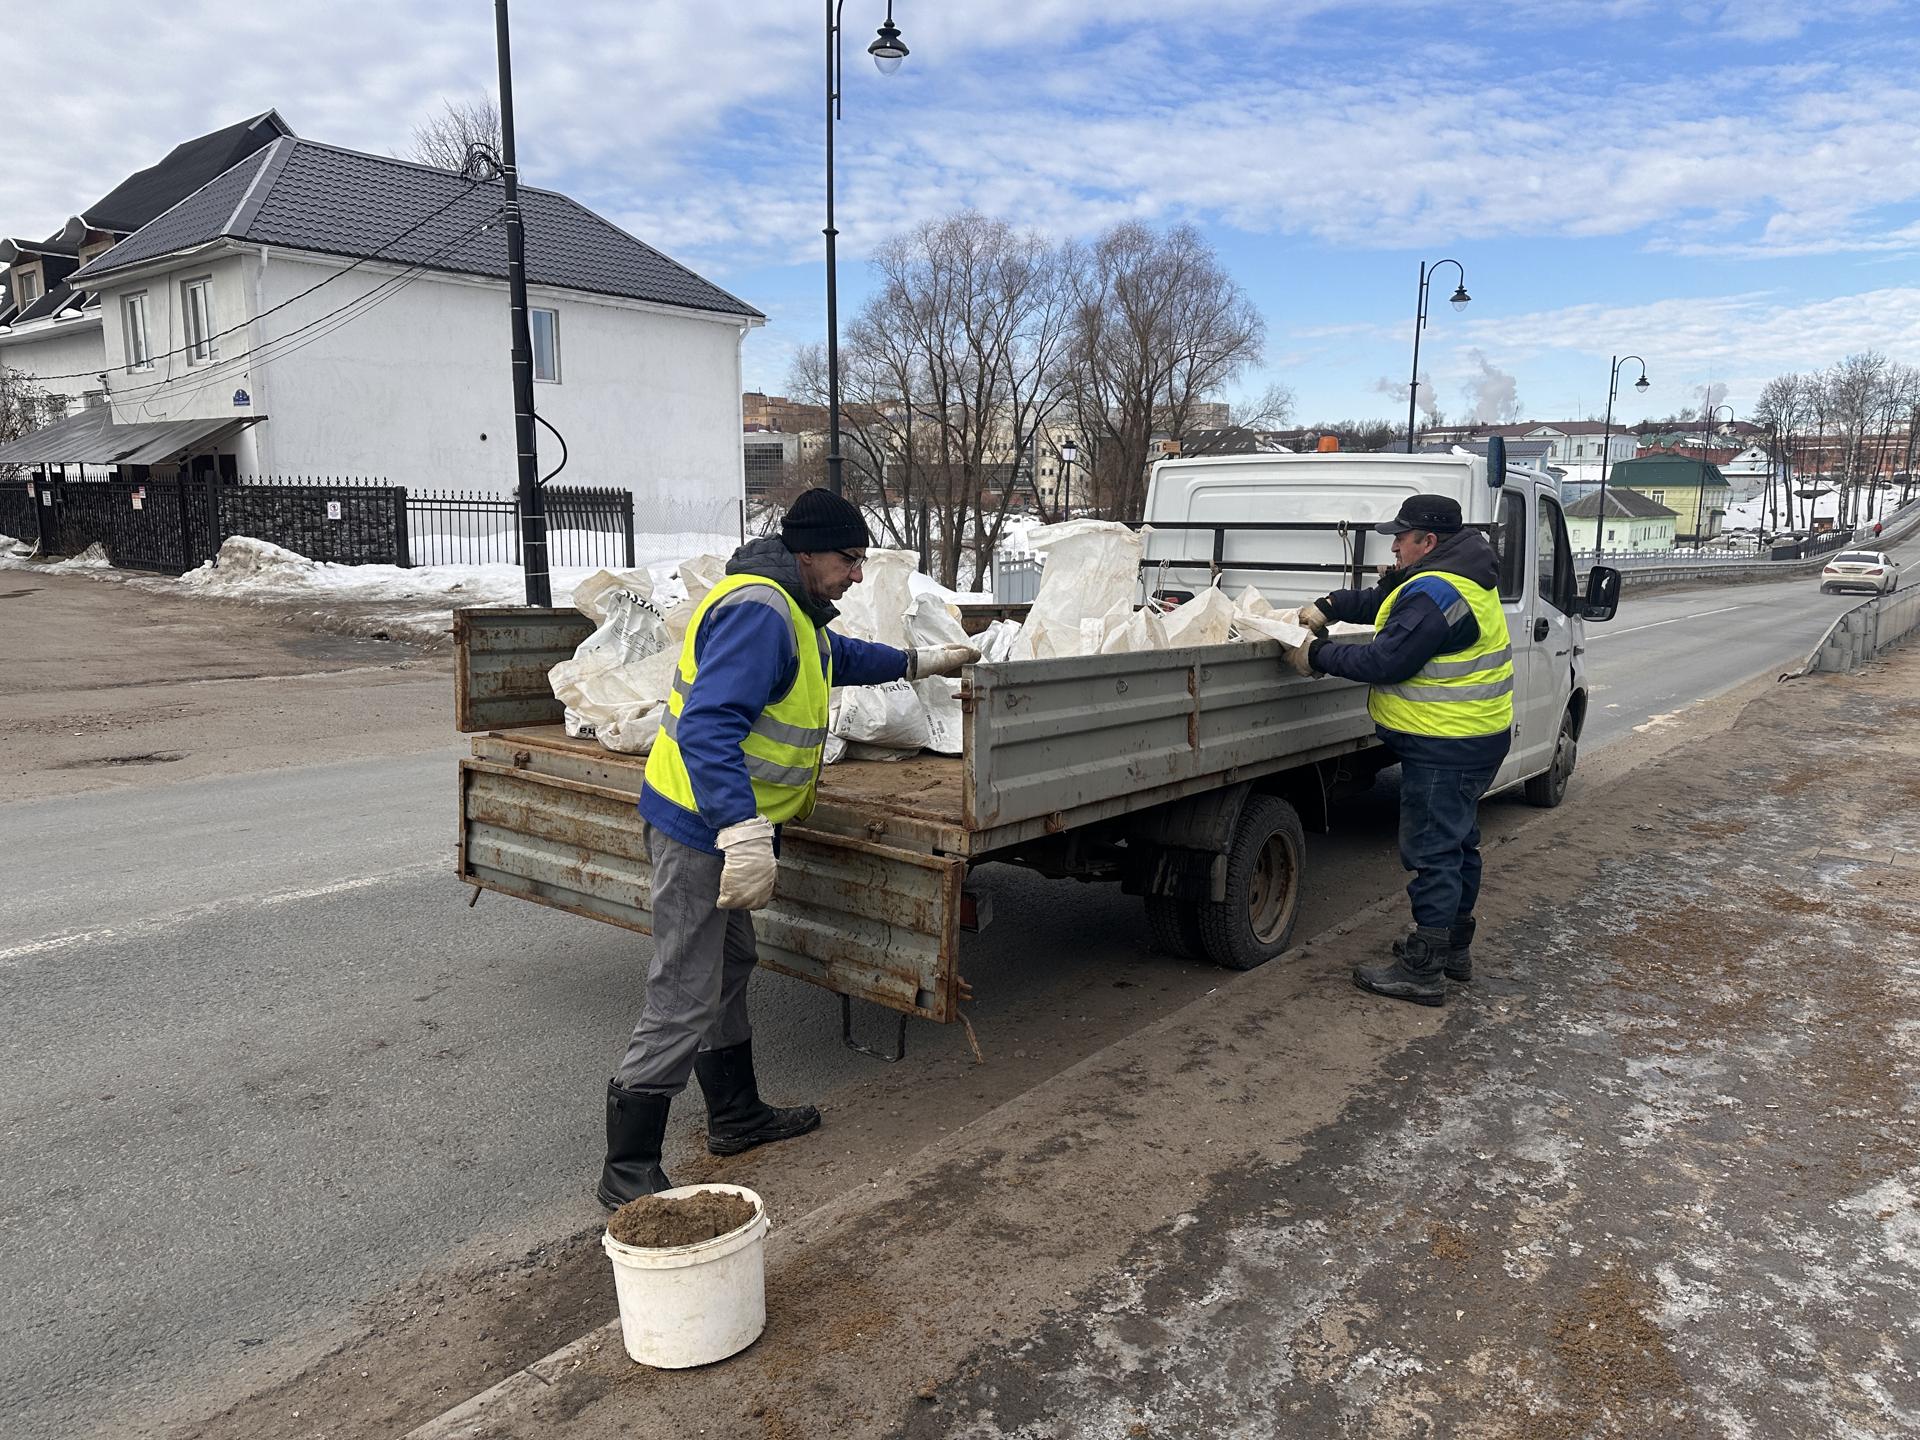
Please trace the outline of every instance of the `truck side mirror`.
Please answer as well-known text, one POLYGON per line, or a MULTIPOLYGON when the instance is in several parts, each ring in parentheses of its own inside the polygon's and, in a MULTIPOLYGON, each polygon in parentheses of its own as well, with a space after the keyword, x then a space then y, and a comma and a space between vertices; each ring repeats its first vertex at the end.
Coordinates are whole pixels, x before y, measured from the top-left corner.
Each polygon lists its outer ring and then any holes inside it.
POLYGON ((1581 611, 1583 620, 1599 622, 1611 621, 1617 612, 1621 582, 1621 574, 1615 567, 1595 566, 1590 570, 1586 592, 1581 611))

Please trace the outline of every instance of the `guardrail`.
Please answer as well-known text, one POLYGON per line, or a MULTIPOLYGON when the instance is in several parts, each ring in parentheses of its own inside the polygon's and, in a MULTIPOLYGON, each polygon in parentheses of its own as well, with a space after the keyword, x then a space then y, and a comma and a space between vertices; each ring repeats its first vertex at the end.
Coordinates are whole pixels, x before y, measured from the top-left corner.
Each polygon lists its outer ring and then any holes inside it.
POLYGON ((1782 679, 1816 672, 1845 673, 1860 668, 1920 627, 1920 589, 1875 598, 1844 613, 1825 635, 1805 665, 1782 679))

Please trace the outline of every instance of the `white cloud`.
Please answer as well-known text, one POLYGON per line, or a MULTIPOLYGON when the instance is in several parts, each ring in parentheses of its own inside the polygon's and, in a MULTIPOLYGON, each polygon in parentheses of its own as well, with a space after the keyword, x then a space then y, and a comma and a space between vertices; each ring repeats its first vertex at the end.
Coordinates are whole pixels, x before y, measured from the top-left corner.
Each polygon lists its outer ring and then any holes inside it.
MULTIPOLYGON (((1633 413, 1666 413, 1698 402, 1700 385, 1718 382, 1720 396, 1744 412, 1766 379, 1784 371, 1818 369, 1861 350, 1878 349, 1897 356, 1920 356, 1920 287, 1896 287, 1808 300, 1758 292, 1695 298, 1670 298, 1623 306, 1583 304, 1462 324, 1460 346, 1481 346, 1498 364, 1521 371, 1551 367, 1564 373, 1566 360, 1578 355, 1580 372, 1592 375, 1592 383, 1568 392, 1585 398, 1584 408, 1597 410, 1605 395, 1605 376, 1610 356, 1633 353, 1644 357, 1652 387, 1633 413)), ((1631 402, 1625 377, 1637 374, 1637 366, 1623 369, 1622 400, 1631 402)))

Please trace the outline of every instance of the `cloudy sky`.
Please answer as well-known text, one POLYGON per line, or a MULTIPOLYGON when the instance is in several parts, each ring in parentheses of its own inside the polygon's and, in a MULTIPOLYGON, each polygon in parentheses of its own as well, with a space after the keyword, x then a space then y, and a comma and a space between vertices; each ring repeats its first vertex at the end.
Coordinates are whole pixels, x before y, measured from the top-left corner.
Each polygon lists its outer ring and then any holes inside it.
MULTIPOLYGON (((849 55, 839 145, 843 316, 861 301, 873 243, 919 220, 968 205, 1056 236, 1090 236, 1121 218, 1199 225, 1268 320, 1267 355, 1240 395, 1279 380, 1296 391, 1302 419, 1404 415, 1419 262, 1459 259, 1474 302, 1455 314, 1445 271, 1421 352, 1440 407, 1452 419, 1517 401, 1528 418, 1599 414, 1613 352, 1644 355, 1654 387, 1617 407, 1628 419, 1687 406, 1713 384, 1743 413, 1766 377, 1872 347, 1920 364, 1920 3, 1910 0, 1517 0, 1469 5, 1410 0, 895 0, 895 19, 913 53, 896 76, 882 78, 863 54, 887 0, 844 0, 849 55)), ((515 12, 516 92, 523 176, 571 195, 761 307, 771 320, 747 345, 747 384, 782 390, 793 350, 823 333, 823 6, 772 0, 701 6, 682 0, 521 0, 515 12)), ((39 236, 180 140, 274 106, 302 136, 382 153, 405 151, 413 127, 446 97, 476 96, 494 85, 490 0, 66 0, 15 14, 0 45, 12 80, 0 93, 0 232, 39 236)))

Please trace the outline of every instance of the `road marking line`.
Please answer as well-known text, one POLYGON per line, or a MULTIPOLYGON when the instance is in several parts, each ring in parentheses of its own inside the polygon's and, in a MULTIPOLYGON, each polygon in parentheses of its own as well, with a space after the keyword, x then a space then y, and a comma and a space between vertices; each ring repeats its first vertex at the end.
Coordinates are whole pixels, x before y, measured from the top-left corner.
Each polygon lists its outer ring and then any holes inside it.
POLYGON ((1605 630, 1596 635, 1589 635, 1589 640, 1614 637, 1664 625, 1707 617, 1750 607, 1746 605, 1735 605, 1678 617, 1619 630, 1605 630))
POLYGON ((143 937, 244 907, 266 907, 316 899, 448 869, 444 862, 419 862, 374 874, 254 896, 240 896, 208 901, 117 925, 52 934, 0 949, 0 967, 47 953, 116 939, 127 940, 143 937))

